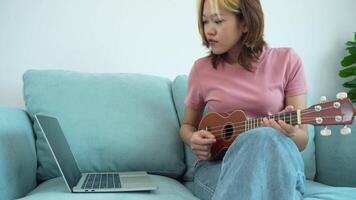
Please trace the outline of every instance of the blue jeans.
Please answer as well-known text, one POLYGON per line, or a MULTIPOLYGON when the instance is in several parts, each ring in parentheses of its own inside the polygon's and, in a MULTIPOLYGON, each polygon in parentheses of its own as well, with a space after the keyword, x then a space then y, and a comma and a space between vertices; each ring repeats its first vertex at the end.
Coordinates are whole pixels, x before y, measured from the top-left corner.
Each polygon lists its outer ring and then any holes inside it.
POLYGON ((194 193, 199 199, 228 200, 298 200, 303 199, 305 179, 304 170, 304 164, 300 153, 297 147, 293 141, 279 132, 275 129, 266 127, 251 130, 240 135, 229 148, 222 161, 201 161, 196 165, 194 179, 194 193))

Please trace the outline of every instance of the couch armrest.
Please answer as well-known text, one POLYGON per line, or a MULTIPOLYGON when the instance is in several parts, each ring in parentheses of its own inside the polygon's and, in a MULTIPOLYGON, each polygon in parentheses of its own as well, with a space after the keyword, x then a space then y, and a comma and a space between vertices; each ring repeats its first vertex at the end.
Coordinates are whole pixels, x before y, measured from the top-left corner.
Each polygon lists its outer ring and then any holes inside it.
POLYGON ((0 199, 15 199, 25 195, 36 187, 36 176, 37 160, 36 156, 34 135, 33 134, 31 121, 25 111, 19 109, 0 107, 0 199))

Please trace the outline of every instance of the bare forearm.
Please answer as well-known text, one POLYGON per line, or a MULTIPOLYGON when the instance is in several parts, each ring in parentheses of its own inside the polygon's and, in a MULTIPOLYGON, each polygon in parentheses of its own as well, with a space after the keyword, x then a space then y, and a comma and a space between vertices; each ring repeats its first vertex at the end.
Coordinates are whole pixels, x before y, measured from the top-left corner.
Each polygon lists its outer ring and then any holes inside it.
POLYGON ((188 144, 186 145, 190 146, 190 139, 194 131, 195 133, 196 129, 194 126, 187 124, 183 124, 180 129, 180 135, 185 144, 188 144))
POLYGON ((308 134, 306 125, 302 125, 300 128, 296 129, 295 135, 290 138, 293 140, 297 146, 299 150, 299 151, 303 151, 305 148, 308 142, 308 134))

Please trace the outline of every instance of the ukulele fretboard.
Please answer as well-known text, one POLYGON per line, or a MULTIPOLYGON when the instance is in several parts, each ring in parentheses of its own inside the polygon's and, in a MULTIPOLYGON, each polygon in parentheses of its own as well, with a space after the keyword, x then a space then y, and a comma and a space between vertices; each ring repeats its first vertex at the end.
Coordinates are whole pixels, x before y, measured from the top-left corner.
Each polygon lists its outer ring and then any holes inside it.
MULTIPOLYGON (((297 111, 285 112, 277 114, 266 116, 267 119, 272 119, 276 121, 281 120, 288 124, 292 125, 294 125, 292 126, 301 124, 300 121, 300 112, 298 109, 297 111)), ((260 117, 260 118, 249 119, 245 120, 245 131, 251 130, 260 127, 262 127, 264 117, 260 117)))

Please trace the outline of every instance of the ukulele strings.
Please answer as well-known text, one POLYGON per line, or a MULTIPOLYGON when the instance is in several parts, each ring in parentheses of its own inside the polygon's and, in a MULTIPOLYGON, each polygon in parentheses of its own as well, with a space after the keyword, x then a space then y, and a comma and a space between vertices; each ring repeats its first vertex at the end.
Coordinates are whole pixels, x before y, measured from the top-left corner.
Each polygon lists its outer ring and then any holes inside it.
MULTIPOLYGON (((252 129, 245 130, 245 128, 241 129, 236 129, 227 131, 223 133, 218 134, 214 134, 215 138, 216 139, 220 139, 228 137, 228 138, 231 137, 236 136, 242 133, 243 132, 250 130, 252 129), (233 133, 235 132, 234 130, 238 131, 236 132, 238 133, 233 133)), ((303 121, 303 123, 315 121, 313 120, 307 120, 303 121)), ((260 126, 259 127, 255 127, 255 128, 266 127, 264 126, 260 126)), ((216 133, 220 132, 221 131, 216 131, 216 133)))
MULTIPOLYGON (((308 109, 308 110, 304 110, 301 112, 301 116, 314 113, 318 112, 319 111, 315 111, 311 109, 308 109), (306 111, 310 110, 312 112, 306 112, 306 111)), ((241 125, 241 123, 244 127, 246 122, 246 120, 243 122, 238 122, 232 123, 230 124, 236 127, 235 125, 241 125)), ((223 128, 225 126, 217 125, 219 126, 215 126, 209 127, 210 130, 219 129, 223 128)), ((292 121, 297 119, 297 115, 295 113, 291 118, 293 120, 289 120, 292 121)), ((326 110, 331 109, 334 107, 328 107, 323 110, 326 110)), ((288 119, 291 117, 287 117, 289 118, 285 118, 288 119)), ((308 118, 312 118, 314 117, 310 117, 308 118)), ((253 118, 252 120, 254 120, 253 118)))
MULTIPOLYGON (((256 123, 254 124, 250 124, 250 126, 241 125, 237 126, 237 125, 231 127, 233 128, 226 128, 229 129, 237 129, 241 128, 246 129, 251 129, 261 127, 265 127, 261 125, 260 125, 256 123)), ((309 118, 304 118, 301 122, 301 124, 305 124, 309 122, 315 122, 315 118, 313 117, 307 117, 309 118)), ((207 130, 212 133, 217 133, 221 131, 225 126, 223 126, 218 130, 214 130, 212 131, 209 129, 207 130)), ((333 118, 335 117, 324 117, 324 119, 328 119, 333 118)))
MULTIPOLYGON (((243 132, 256 128, 264 127, 266 126, 256 126, 251 128, 247 128, 244 126, 232 126, 234 127, 229 129, 225 132, 220 131, 222 130, 213 131, 209 131, 217 137, 214 138, 222 138, 231 133, 235 131, 233 130, 236 130, 240 133, 230 135, 232 136, 237 135, 243 132), (221 132, 223 133, 220 133, 221 132)), ((315 122, 314 118, 310 118, 308 119, 302 120, 301 124, 305 124, 309 122, 315 122)), ((326 118, 335 118, 333 117, 323 117, 326 118)))
MULTIPOLYGON (((236 125, 232 127, 234 128, 227 129, 229 130, 223 133, 220 133, 221 132, 221 128, 225 127, 223 126, 216 126, 212 128, 215 128, 220 127, 220 130, 216 131, 209 131, 212 133, 219 133, 221 134, 214 134, 216 139, 222 138, 228 136, 226 137, 231 137, 237 135, 241 133, 242 132, 247 131, 246 129, 246 125, 238 126, 238 124, 243 124, 244 122, 239 122, 235 123, 231 123, 236 125), (234 134, 231 134, 234 130, 236 130, 240 133, 234 134)), ((302 124, 304 124, 310 122, 314 122, 315 117, 311 117, 307 118, 304 118, 301 123, 302 124)), ((313 112, 307 112, 301 114, 303 115, 313 113, 316 111, 311 111, 313 112)), ((261 127, 265 127, 263 126, 258 126, 257 124, 257 127, 253 127, 252 129, 261 127)), ((293 120, 297 119, 294 115, 293 120)), ((326 118, 335 118, 333 117, 323 117, 326 118)), ((325 108, 325 110, 327 109, 331 109, 329 108, 325 108)), ((250 129, 251 128, 247 128, 249 131, 250 129)), ((307 111, 306 109, 305 111, 307 111)))

